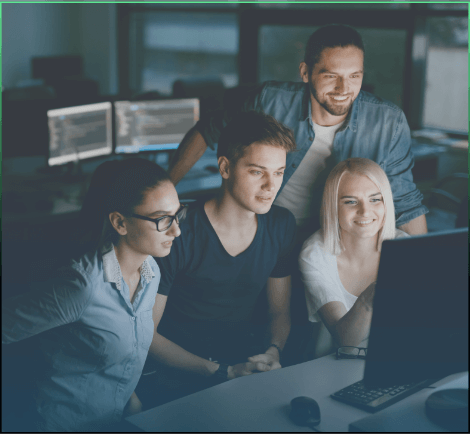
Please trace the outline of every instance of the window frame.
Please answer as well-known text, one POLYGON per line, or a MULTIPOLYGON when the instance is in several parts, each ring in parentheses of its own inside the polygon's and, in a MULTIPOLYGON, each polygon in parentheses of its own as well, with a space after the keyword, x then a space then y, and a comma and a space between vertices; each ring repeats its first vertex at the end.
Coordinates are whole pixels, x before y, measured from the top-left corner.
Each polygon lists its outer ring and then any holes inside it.
MULTIPOLYGON (((235 7, 222 7, 215 2, 214 6, 201 8, 197 5, 187 4, 183 7, 160 6, 154 3, 143 4, 119 3, 117 7, 117 16, 119 29, 118 36, 118 78, 120 95, 130 96, 132 92, 130 80, 130 13, 147 11, 208 13, 212 12, 237 14, 239 26, 239 44, 238 65, 239 85, 258 83, 258 69, 259 53, 258 44, 261 25, 304 25, 319 26, 327 22, 349 25, 353 27, 395 29, 407 30, 403 79, 403 109, 412 130, 423 128, 423 121, 426 69, 426 54, 428 42, 426 31, 426 18, 431 17, 468 17, 468 9, 430 9, 427 4, 411 3, 409 9, 333 9, 335 10, 305 8, 285 9, 276 7, 272 8, 258 8, 256 3, 240 3, 235 7)), ((458 136, 468 137, 468 134, 454 134, 458 136)))

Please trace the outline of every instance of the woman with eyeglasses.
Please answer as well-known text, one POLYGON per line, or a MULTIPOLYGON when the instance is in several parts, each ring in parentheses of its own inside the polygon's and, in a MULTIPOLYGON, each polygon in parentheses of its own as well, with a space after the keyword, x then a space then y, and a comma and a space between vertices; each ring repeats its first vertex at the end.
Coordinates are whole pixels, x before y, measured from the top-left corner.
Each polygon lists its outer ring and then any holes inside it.
POLYGON ((390 183, 383 169, 376 163, 371 160, 362 158, 350 158, 336 165, 327 178, 324 191, 321 212, 321 228, 305 241, 299 259, 299 263, 305 288, 308 313, 310 321, 318 324, 316 328, 316 345, 315 356, 319 357, 332 352, 335 343, 339 346, 358 346, 368 335, 372 313, 372 305, 383 240, 409 236, 402 231, 395 228, 395 213, 390 183))
MULTIPOLYGON (((153 312, 160 279, 160 270, 153 257, 163 257, 169 254, 174 238, 180 235, 179 221, 184 215, 175 189, 166 172, 156 164, 143 159, 135 158, 119 161, 106 162, 99 166, 93 176, 80 216, 82 253, 59 271, 56 278, 49 282, 39 285, 31 292, 4 301, 2 308, 2 343, 7 344, 37 335, 45 368, 36 382, 34 425, 38 431, 103 431, 119 422, 123 416, 139 412, 141 405, 134 391, 142 372, 154 331, 153 312)), ((32 368, 37 367, 36 360, 31 360, 32 368)))

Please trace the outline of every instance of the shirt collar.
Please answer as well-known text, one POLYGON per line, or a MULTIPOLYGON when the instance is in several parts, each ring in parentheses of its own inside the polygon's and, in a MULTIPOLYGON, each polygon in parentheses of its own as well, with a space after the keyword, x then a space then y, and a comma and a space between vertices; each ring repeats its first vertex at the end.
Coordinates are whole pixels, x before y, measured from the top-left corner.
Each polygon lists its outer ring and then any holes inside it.
MULTIPOLYGON (((104 278, 106 282, 115 283, 120 292, 122 289, 121 283, 123 279, 122 272, 112 243, 111 243, 103 247, 102 252, 103 267, 104 273, 104 278)), ((155 275, 150 264, 151 256, 148 256, 143 263, 140 270, 141 279, 148 283, 155 277, 155 275)))
MULTIPOLYGON (((353 132, 357 132, 358 103, 362 98, 362 92, 359 92, 358 96, 354 102, 343 124, 338 131, 342 131, 349 127, 353 132)), ((312 118, 312 109, 311 105, 310 92, 307 82, 304 88, 304 94, 302 100, 302 108, 300 117, 299 121, 304 121, 312 118)))

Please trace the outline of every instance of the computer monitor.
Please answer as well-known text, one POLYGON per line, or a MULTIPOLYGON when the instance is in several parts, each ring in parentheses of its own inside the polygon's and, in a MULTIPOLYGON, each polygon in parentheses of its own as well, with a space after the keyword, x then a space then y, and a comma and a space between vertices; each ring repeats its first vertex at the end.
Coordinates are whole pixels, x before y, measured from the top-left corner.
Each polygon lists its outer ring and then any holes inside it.
POLYGON ((134 153, 145 151, 173 150, 178 148, 179 144, 185 135, 195 124, 199 119, 199 99, 177 99, 173 100, 139 101, 115 101, 115 119, 116 153, 134 153))
POLYGON ((439 379, 451 374, 468 370, 468 227, 456 230, 432 233, 425 235, 385 241, 383 243, 373 305, 373 311, 364 376, 364 384, 368 387, 383 387, 406 384, 428 379, 439 379))
POLYGON ((101 103, 78 106, 51 110, 47 111, 49 132, 49 155, 48 162, 49 166, 59 165, 94 157, 111 154, 112 150, 112 105, 109 101, 101 103))

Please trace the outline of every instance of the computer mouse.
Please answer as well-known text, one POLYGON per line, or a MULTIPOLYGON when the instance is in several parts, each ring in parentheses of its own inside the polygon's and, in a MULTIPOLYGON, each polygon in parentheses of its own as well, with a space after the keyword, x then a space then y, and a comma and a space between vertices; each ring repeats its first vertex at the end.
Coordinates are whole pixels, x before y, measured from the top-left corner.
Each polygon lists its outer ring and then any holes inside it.
POLYGON ((313 427, 319 424, 321 420, 320 409, 318 403, 312 398, 304 396, 300 396, 295 398, 291 400, 290 407, 291 405, 290 417, 295 424, 301 426, 306 426, 313 427))
POLYGON ((427 399, 425 403, 427 417, 438 425, 448 430, 455 432, 468 432, 468 389, 443 389, 432 393, 427 399))

